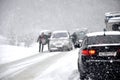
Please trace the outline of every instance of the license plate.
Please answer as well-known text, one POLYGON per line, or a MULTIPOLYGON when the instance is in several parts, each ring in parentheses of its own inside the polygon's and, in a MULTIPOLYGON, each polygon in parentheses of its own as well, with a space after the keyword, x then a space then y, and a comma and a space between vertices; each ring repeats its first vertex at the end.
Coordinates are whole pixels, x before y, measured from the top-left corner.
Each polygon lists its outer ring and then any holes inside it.
POLYGON ((63 47, 61 45, 57 46, 59 45, 55 46, 58 48, 63 47))
POLYGON ((62 47, 62 45, 56 45, 56 47, 62 47))
POLYGON ((62 43, 56 43, 56 47, 62 47, 62 43))
POLYGON ((99 56, 116 56, 116 52, 99 52, 99 56))

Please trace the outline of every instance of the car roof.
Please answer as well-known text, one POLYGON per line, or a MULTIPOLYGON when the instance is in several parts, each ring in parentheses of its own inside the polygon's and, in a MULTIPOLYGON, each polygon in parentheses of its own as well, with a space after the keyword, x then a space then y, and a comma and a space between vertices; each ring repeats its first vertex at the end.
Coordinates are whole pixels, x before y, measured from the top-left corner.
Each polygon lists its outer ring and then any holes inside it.
POLYGON ((109 12, 105 13, 105 16, 113 16, 120 15, 120 11, 115 11, 117 12, 109 12))
POLYGON ((101 32, 97 32, 87 33, 86 36, 91 37, 92 36, 94 36, 105 35, 103 34, 108 35, 120 35, 120 32, 118 31, 104 31, 106 32, 102 31, 101 32))
POLYGON ((54 34, 55 33, 68 33, 68 31, 64 30, 60 30, 62 31, 55 31, 51 32, 54 34))

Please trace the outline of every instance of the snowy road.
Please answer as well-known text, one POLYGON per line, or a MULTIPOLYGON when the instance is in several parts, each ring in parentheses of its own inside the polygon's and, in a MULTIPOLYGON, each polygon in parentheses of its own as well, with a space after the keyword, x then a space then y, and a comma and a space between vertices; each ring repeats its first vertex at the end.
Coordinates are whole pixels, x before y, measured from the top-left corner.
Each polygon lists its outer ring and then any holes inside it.
POLYGON ((51 52, 53 53, 46 52, 42 54, 37 54, 33 56, 20 60, 10 63, 2 65, 0 65, 0 80, 76 80, 78 79, 77 64, 77 57, 78 51, 77 49, 72 51, 66 52, 51 52))

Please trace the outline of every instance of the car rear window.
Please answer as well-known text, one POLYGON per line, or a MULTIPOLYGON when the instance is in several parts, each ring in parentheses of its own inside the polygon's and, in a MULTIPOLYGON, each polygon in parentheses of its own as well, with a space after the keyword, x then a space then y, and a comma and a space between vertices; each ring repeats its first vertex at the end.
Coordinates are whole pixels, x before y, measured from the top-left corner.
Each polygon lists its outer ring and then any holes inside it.
POLYGON ((81 32, 77 32, 76 34, 78 38, 79 39, 83 39, 84 38, 86 33, 82 31, 81 32))
POLYGON ((59 38, 64 37, 68 37, 67 33, 57 33, 53 34, 53 37, 51 38, 59 38))
POLYGON ((107 44, 116 43, 120 43, 120 35, 106 35, 104 36, 94 36, 88 37, 88 45, 97 44, 107 44))

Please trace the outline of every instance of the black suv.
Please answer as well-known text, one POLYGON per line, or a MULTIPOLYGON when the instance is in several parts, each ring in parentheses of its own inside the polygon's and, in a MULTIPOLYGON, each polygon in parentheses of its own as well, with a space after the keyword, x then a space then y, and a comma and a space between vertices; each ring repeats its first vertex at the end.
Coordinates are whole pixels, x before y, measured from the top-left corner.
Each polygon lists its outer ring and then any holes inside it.
POLYGON ((107 31, 103 32, 95 32, 86 34, 85 38, 84 38, 79 51, 78 64, 78 70, 80 74, 80 79, 82 80, 86 79, 88 80, 89 78, 93 80, 120 80, 120 32, 116 31, 107 31))

